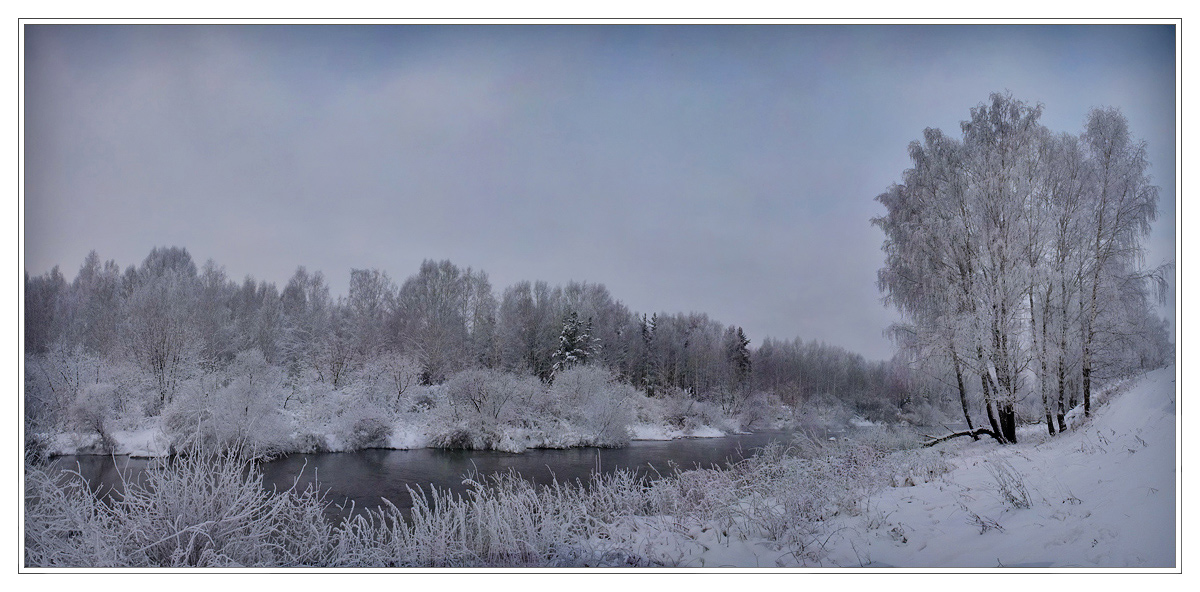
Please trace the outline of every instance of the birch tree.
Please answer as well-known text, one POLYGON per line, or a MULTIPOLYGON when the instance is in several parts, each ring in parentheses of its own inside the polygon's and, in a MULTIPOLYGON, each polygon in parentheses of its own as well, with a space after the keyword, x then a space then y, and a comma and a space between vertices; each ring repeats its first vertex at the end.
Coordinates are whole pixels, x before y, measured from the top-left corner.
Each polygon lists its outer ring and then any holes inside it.
POLYGON ((1131 140, 1126 119, 1115 109, 1093 109, 1082 138, 1064 134, 1054 136, 1038 122, 1043 109, 998 93, 971 110, 971 119, 962 122, 962 141, 952 140, 936 129, 925 130, 924 142, 909 145, 913 167, 903 173, 903 181, 877 197, 888 213, 872 221, 884 231, 886 262, 878 277, 886 301, 907 317, 891 331, 904 346, 940 353, 954 367, 960 399, 972 435, 965 374, 976 375, 992 435, 1002 442, 1016 442, 1017 404, 1036 394, 1049 433, 1065 429, 1064 414, 1075 402, 1067 395, 1076 379, 1082 390, 1084 413, 1088 415, 1096 355, 1102 349, 1113 366, 1128 365, 1131 357, 1144 366, 1159 354, 1134 352, 1162 350, 1162 338, 1146 300, 1145 279, 1162 276, 1140 271, 1142 242, 1154 218, 1157 189, 1149 184, 1144 144, 1131 140), (1035 387, 1025 385, 1032 375, 1035 387))

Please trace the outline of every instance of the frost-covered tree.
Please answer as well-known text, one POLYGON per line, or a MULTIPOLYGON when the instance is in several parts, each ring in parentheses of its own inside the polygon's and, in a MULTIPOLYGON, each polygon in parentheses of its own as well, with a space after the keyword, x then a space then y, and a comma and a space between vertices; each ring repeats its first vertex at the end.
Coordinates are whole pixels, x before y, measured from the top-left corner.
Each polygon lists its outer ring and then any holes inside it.
POLYGON ((353 335, 353 347, 355 355, 361 360, 367 360, 379 355, 385 344, 385 325, 388 319, 394 312, 397 289, 386 273, 376 269, 352 269, 346 311, 353 335))
POLYGON ((61 312, 62 305, 60 301, 65 297, 67 290, 67 283, 56 265, 43 276, 31 277, 25 272, 24 293, 25 314, 24 321, 24 339, 26 353, 45 353, 53 342, 58 338, 65 320, 61 312))
POLYGON ((135 360, 150 377, 160 404, 169 404, 183 380, 188 376, 200 359, 201 341, 197 326, 198 297, 199 293, 196 269, 185 249, 154 249, 136 272, 131 292, 126 302, 123 327, 124 345, 131 359, 135 360))
POLYGON ((904 181, 877 197, 888 213, 872 221, 884 231, 886 263, 878 278, 886 300, 908 318, 892 332, 903 345, 940 356, 953 367, 964 414, 970 426, 966 373, 977 377, 992 435, 1005 442, 1015 441, 1016 405, 1029 394, 1037 394, 1048 429, 1053 433, 1055 418, 1062 430, 1071 373, 1078 372, 1085 413, 1089 410, 1090 373, 1101 302, 1112 302, 1118 293, 1104 291, 1134 273, 1142 239, 1153 217, 1156 192, 1145 176, 1144 148, 1132 145, 1123 117, 1114 110, 1093 111, 1083 142, 1068 134, 1054 136, 1038 122, 1043 108, 994 93, 988 102, 971 109, 971 118, 962 123, 962 141, 951 139, 938 130, 926 130, 924 142, 909 145, 914 167, 904 172, 904 181), (1036 379, 1032 389, 1025 381, 1031 374, 1036 379))
POLYGON ((1149 166, 1145 143, 1132 138, 1125 117, 1116 109, 1092 109, 1087 121, 1083 141, 1089 166, 1086 199, 1082 208, 1086 245, 1080 296, 1083 321, 1081 370, 1085 416, 1090 414, 1093 353, 1098 332, 1097 321, 1100 316, 1101 298, 1106 274, 1120 276, 1139 265, 1143 256, 1142 240, 1150 231, 1150 224, 1156 218, 1158 188, 1152 185, 1146 172, 1149 166))
POLYGON ((403 351, 410 353, 420 360, 423 368, 423 381, 428 384, 441 383, 452 373, 464 367, 469 356, 470 333, 466 311, 470 300, 464 275, 460 269, 449 261, 438 262, 427 260, 422 263, 418 273, 408 278, 399 290, 398 303, 393 319, 393 338, 403 351))
POLYGON ((494 294, 487 274, 481 270, 477 271, 467 268, 463 274, 463 317, 466 323, 468 364, 491 368, 495 367, 499 364, 500 356, 497 339, 499 304, 494 294))
POLYGON ((303 267, 298 267, 280 295, 281 330, 278 343, 281 357, 293 378, 298 377, 303 370, 317 369, 321 348, 321 339, 329 330, 333 305, 328 287, 321 272, 310 273, 303 267))
POLYGON ((553 371, 553 355, 558 346, 558 338, 561 331, 561 289, 554 290, 545 282, 522 281, 504 290, 499 312, 497 337, 501 354, 501 366, 508 371, 530 374, 548 381, 553 371))
POLYGON ((70 315, 67 339, 96 355, 113 355, 117 343, 122 300, 120 267, 113 261, 102 262, 94 250, 89 253, 70 287, 69 294, 63 312, 70 315))
POLYGON ((727 412, 734 412, 739 408, 742 402, 749 397, 749 391, 752 367, 752 360, 749 349, 750 341, 746 336, 742 328, 730 326, 725 332, 724 339, 724 349, 725 357, 728 368, 727 390, 723 402, 727 412))
POLYGON ((576 311, 571 311, 563 321, 558 342, 558 347, 552 357, 552 370, 555 375, 575 366, 586 364, 589 360, 594 350, 593 339, 591 335, 592 323, 590 319, 585 323, 580 323, 576 311))

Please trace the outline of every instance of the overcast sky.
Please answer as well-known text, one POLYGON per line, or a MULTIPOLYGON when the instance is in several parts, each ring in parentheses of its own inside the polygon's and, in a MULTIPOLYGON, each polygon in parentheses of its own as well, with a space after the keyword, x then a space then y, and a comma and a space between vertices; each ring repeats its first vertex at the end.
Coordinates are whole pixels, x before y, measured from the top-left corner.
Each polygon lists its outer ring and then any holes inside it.
POLYGON ((324 272, 336 296, 347 290, 351 268, 380 268, 400 284, 428 258, 488 271, 497 295, 518 280, 597 281, 635 312, 704 312, 723 323, 743 326, 756 345, 764 337, 817 339, 882 360, 893 352, 882 331, 897 315, 882 306, 875 283, 884 235, 868 221, 884 211, 874 199, 910 165, 905 148, 929 126, 959 135, 959 123, 994 90, 1046 105, 1042 122, 1055 131, 1078 133, 1091 106, 1119 106, 1135 135, 1147 141, 1154 180, 1163 190, 1148 263, 1173 259, 1175 238, 1175 36, 1170 26, 316 26, 40 26, 25 27, 24 266, 33 275, 59 264, 69 281, 90 249, 125 266, 140 263, 154 246, 185 246, 199 263, 211 257, 235 280, 248 275, 283 286, 298 265, 324 272))

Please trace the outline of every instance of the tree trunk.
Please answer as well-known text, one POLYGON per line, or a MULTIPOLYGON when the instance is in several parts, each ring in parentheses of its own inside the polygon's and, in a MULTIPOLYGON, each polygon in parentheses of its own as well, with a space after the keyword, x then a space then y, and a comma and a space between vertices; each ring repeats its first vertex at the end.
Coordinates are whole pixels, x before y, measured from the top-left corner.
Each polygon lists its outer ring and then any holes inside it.
MULTIPOLYGON (((1044 300, 1043 309, 1040 361, 1041 371, 1039 375, 1039 382, 1042 398, 1043 407, 1048 431, 1051 436, 1056 435, 1047 386, 1047 375, 1048 369, 1047 354, 1047 321, 1050 309, 1050 287, 1044 300)), ((1035 319, 1032 313, 1034 309, 1034 300, 1031 290, 1030 297, 1030 317, 1032 333, 1035 343, 1033 349, 1037 350, 1037 328, 1035 319)))
POLYGON ((997 438, 1004 444, 1004 437, 998 420, 996 408, 996 402, 993 400, 989 390, 989 377, 985 376, 980 378, 985 394, 985 406, 990 424, 993 432, 1001 437, 997 438))
POLYGON ((1099 278, 1097 273, 1092 287, 1091 308, 1087 310, 1084 316, 1084 321, 1081 366, 1081 375, 1082 381, 1084 413, 1085 417, 1090 417, 1091 405, 1091 344, 1094 337, 1093 325, 1096 307, 1097 291, 1099 278))
POLYGON ((1000 435, 1000 439, 1003 443, 1003 434, 997 419, 993 394, 993 389, 988 387, 995 385, 991 385, 991 378, 985 362, 981 344, 977 348, 977 357, 980 364, 981 372, 980 371, 981 386, 984 394, 985 406, 990 424, 993 432, 1000 435))
POLYGON ((1066 385, 1066 354, 1068 342, 1068 325, 1070 300, 1067 288, 1065 272, 1061 277, 1061 287, 1060 300, 1061 306, 1060 315, 1059 348, 1057 366, 1058 387, 1057 418, 1060 433, 1066 432, 1065 415, 1067 410, 1066 385))
POLYGON ((924 436, 929 439, 922 444, 925 447, 930 447, 938 443, 951 439, 968 435, 978 440, 980 435, 987 435, 997 439, 999 442, 1003 443, 1003 441, 996 433, 991 431, 986 428, 979 428, 977 429, 953 433, 940 437, 924 436))
POLYGON ((1017 443, 1015 408, 1012 402, 1007 400, 998 404, 999 421, 1004 438, 1009 443, 1017 443))
POLYGON ((1064 354, 1060 353, 1058 358, 1057 367, 1058 382, 1057 419, 1060 434, 1066 431, 1065 420, 1066 407, 1065 376, 1065 363, 1064 354))
POLYGON ((1016 443, 1015 428, 1015 417, 1013 405, 1013 378, 1009 373, 1010 369, 1008 365, 1007 337, 1000 329, 998 319, 1003 317, 1005 313, 1003 306, 1000 306, 1000 317, 993 317, 993 344, 1000 353, 1000 363, 996 365, 996 382, 992 385, 998 422, 1001 434, 1008 443, 1016 443))
MULTIPOLYGON (((953 361, 957 384, 960 396, 960 400, 964 415, 969 431, 974 432, 974 426, 970 414, 968 400, 963 378, 960 361, 952 345, 951 348, 951 356, 953 361)), ((972 437, 976 440, 979 438, 979 434, 971 433, 972 437)))

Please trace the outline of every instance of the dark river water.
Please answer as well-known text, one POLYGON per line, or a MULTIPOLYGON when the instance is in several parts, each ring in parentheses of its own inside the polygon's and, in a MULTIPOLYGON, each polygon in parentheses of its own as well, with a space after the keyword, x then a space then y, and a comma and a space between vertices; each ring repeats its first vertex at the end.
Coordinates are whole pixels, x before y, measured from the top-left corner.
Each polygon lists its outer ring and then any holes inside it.
MULTIPOLYGON (((685 469, 721 466, 753 455, 755 450, 775 441, 791 443, 791 432, 760 432, 755 434, 663 441, 634 441, 628 447, 617 449, 579 448, 560 450, 531 449, 521 453, 508 453, 489 451, 453 451, 436 449, 392 450, 373 449, 346 453, 296 454, 262 464, 264 488, 286 490, 296 483, 301 490, 316 480, 332 504, 330 514, 348 516, 352 506, 358 511, 379 505, 384 497, 403 510, 408 510, 412 503, 407 487, 448 489, 460 493, 465 491, 464 476, 514 471, 527 479, 540 484, 588 479, 593 471, 610 472, 619 468, 637 470, 651 477, 669 473, 674 466, 685 469)), ((96 487, 106 489, 120 482, 119 469, 136 476, 153 460, 97 456, 66 456, 55 459, 59 467, 76 469, 96 487)))

